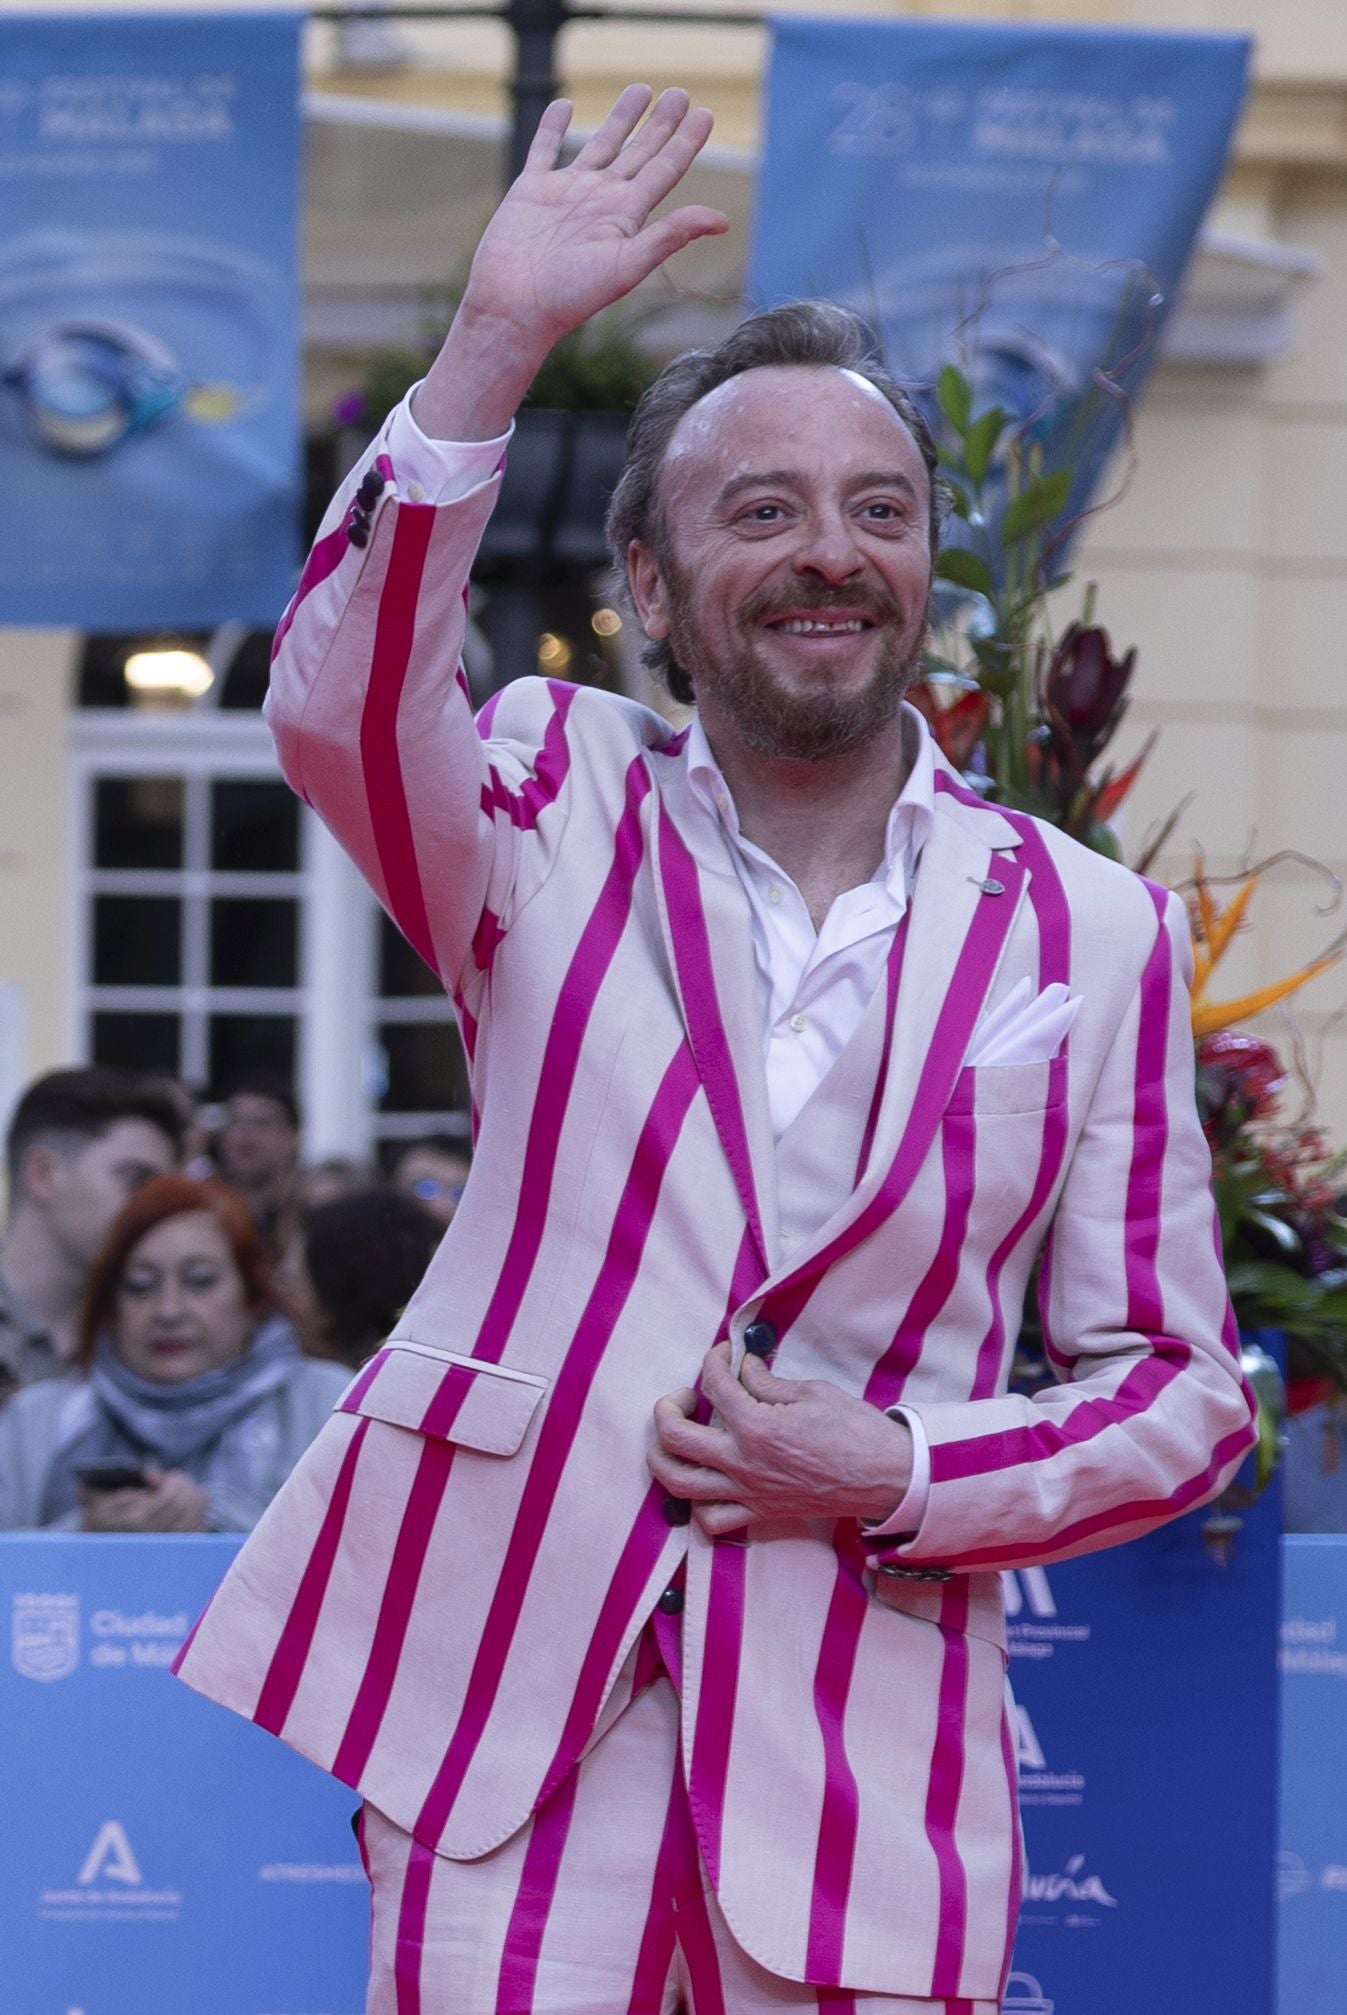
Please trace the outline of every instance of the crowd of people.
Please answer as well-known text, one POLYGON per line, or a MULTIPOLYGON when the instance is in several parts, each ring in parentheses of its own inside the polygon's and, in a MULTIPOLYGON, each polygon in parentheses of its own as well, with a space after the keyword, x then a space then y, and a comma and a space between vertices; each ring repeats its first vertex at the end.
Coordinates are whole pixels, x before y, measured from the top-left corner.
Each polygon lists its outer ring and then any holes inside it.
POLYGON ((236 1080, 212 1108, 179 1082, 99 1067, 54 1071, 32 1083, 17 1103, 6 1137, 8 1212, 0 1253, 0 1528, 136 1532, 249 1531, 325 1418, 351 1374, 395 1327, 463 1193, 472 1159, 466 1142, 442 1133, 399 1145, 385 1174, 336 1158, 304 1163, 301 1114, 290 1085, 261 1074, 236 1080))

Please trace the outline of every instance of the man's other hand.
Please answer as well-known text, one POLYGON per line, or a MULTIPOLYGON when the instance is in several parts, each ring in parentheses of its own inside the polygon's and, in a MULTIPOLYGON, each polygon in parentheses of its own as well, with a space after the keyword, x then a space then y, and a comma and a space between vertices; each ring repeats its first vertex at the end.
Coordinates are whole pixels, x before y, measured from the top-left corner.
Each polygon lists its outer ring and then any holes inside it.
POLYGON ((693 1420, 697 1396, 689 1387, 658 1400, 654 1412, 656 1439, 647 1457, 652 1475, 671 1495, 691 1501, 697 1524, 713 1538, 759 1523, 805 1519, 887 1519, 903 1497, 911 1476, 911 1435, 905 1425, 827 1381, 780 1379, 755 1356, 746 1355, 738 1378, 731 1372, 729 1343, 719 1343, 706 1355, 700 1389, 716 1415, 709 1426, 693 1420))

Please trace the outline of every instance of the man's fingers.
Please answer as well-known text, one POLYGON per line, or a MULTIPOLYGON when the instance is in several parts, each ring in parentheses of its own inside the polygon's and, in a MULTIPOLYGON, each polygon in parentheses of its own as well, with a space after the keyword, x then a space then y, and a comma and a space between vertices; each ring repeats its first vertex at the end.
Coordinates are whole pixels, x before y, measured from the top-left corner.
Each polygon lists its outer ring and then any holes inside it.
POLYGON ((733 1442, 723 1428, 708 1426, 691 1420, 665 1401, 657 1403, 655 1419, 657 1440, 660 1447, 686 1461, 725 1468, 733 1456, 733 1442))
POLYGON ((739 1372, 739 1385, 758 1403, 778 1405, 800 1398, 801 1381, 781 1378, 771 1371, 764 1361, 753 1353, 745 1352, 739 1372))
POLYGON ((722 213, 700 206, 688 206, 672 213, 647 226, 631 242, 630 252, 634 262, 639 261, 637 278, 645 278, 689 243, 701 237, 724 234, 729 228, 729 220, 722 213))
POLYGON ((662 1409, 667 1413, 674 1413, 683 1418, 691 1418, 695 1413, 698 1404, 696 1392, 688 1386, 663 1397, 657 1401, 654 1411, 657 1424, 661 1417, 662 1409))
POLYGON ((549 170, 554 168, 572 115, 571 103, 563 98, 550 102, 542 114, 525 159, 525 170, 549 170))
POLYGON ((731 1501, 715 1501, 694 1504, 693 1517, 700 1529, 712 1538, 718 1538, 742 1529, 750 1523, 750 1514, 745 1506, 731 1501))
POLYGON ((660 148, 653 154, 632 180, 649 213, 677 186, 709 138, 713 123, 712 114, 703 107, 690 110, 660 148))
POLYGON ((661 1486, 672 1495, 695 1502, 732 1499, 735 1486, 732 1481, 716 1469, 692 1462, 681 1460, 656 1444, 647 1451, 647 1465, 652 1475, 661 1486))
POLYGON ((728 1343, 722 1342, 712 1347, 704 1359, 700 1383, 704 1395, 716 1411, 731 1427, 749 1417, 757 1403, 730 1370, 731 1355, 728 1343))
POLYGON ((627 179, 633 179, 653 156, 664 146, 688 114, 690 101, 685 90, 670 88, 661 93, 641 126, 623 148, 617 159, 617 170, 627 179))
POLYGON ((623 148, 649 104, 653 95, 649 85, 633 83, 622 90, 601 124, 576 154, 573 166, 583 169, 597 169, 609 166, 623 148))

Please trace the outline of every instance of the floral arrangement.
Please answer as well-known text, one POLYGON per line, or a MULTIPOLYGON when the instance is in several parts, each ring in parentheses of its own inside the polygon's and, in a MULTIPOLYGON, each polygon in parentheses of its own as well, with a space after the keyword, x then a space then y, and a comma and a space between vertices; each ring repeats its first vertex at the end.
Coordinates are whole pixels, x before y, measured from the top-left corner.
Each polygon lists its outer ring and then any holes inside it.
POLYGON ((1263 870, 1246 877, 1229 905, 1222 911, 1199 864, 1189 896, 1195 956, 1194 1028, 1197 1039, 1197 1098, 1212 1156, 1228 1284, 1242 1327, 1280 1329, 1288 1335, 1292 1379, 1328 1378, 1347 1392, 1347 1152, 1332 1154, 1321 1128, 1283 1110, 1283 1097, 1293 1077, 1273 1046, 1230 1025, 1283 999, 1333 962, 1341 950, 1335 945, 1302 971, 1244 998, 1221 1003, 1208 1000, 1206 984, 1246 909, 1263 870))
MULTIPOLYGON (((1080 520, 1066 515, 1075 477, 1069 466, 1047 471, 1029 419, 1018 421, 998 406, 975 412, 970 379, 948 364, 935 386, 940 472, 947 490, 949 538, 937 561, 937 626, 922 678, 909 695, 926 715, 942 753, 988 799, 1030 812, 1117 859, 1122 855, 1110 822, 1138 776, 1155 738, 1121 771, 1104 759, 1127 707, 1136 649, 1119 653, 1095 615, 1096 589, 1087 587, 1077 617, 1054 630, 1055 599, 1071 580, 1059 562, 1080 520)), ((1200 861, 1186 890, 1194 944, 1198 1103, 1212 1154, 1228 1284, 1242 1330, 1278 1329, 1287 1333, 1293 1377, 1312 1371, 1347 1392, 1347 1182, 1347 1154, 1332 1155, 1320 1128, 1282 1111, 1290 1076, 1272 1046, 1231 1026, 1289 997, 1342 953, 1341 940, 1301 971, 1236 1000, 1214 1001, 1207 992, 1213 971, 1242 926, 1267 862, 1246 875, 1223 907, 1200 861)), ((1244 1358, 1263 1412, 1259 1483, 1275 1468, 1282 1393, 1272 1362, 1250 1338, 1244 1358)), ((1047 1377, 1031 1294, 1017 1367, 1017 1381, 1030 1390, 1047 1377)), ((1220 1558, 1238 1521, 1226 1504, 1209 1519, 1209 1542, 1220 1558)), ((1144 873, 1163 847, 1183 810, 1180 805, 1131 864, 1144 873)))

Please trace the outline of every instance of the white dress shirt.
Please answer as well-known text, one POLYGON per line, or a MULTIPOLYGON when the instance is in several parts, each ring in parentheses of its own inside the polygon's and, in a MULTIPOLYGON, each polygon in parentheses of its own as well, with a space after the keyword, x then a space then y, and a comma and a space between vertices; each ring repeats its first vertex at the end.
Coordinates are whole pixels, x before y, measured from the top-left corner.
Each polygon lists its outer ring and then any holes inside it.
MULTIPOLYGON (((743 836, 732 799, 698 718, 693 721, 686 750, 692 793, 719 827, 750 905, 770 1114, 778 1140, 854 1034, 880 979, 899 923, 907 908, 918 859, 934 818, 934 766, 931 737, 919 715, 909 708, 904 716, 911 767, 887 820, 884 857, 870 880, 837 896, 817 933, 797 884, 762 850, 743 836)), ((496 472, 511 435, 474 443, 443 442, 427 437, 410 413, 410 392, 391 418, 386 442, 402 494, 412 501, 456 502, 496 472)), ((890 1518, 866 1529, 870 1537, 916 1534, 928 1499, 930 1473, 930 1446, 918 1416, 895 1406, 911 1432, 913 1464, 910 1485, 890 1518)))

